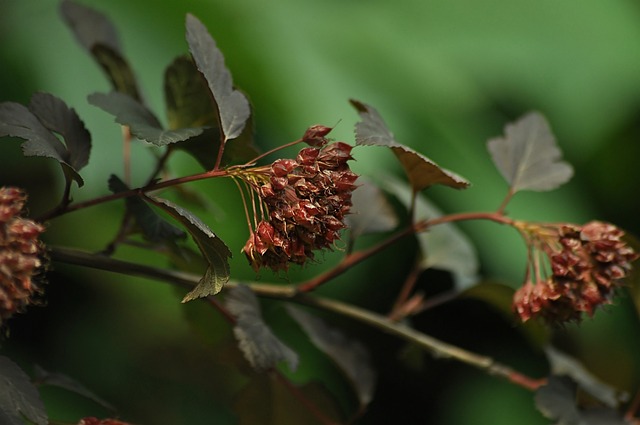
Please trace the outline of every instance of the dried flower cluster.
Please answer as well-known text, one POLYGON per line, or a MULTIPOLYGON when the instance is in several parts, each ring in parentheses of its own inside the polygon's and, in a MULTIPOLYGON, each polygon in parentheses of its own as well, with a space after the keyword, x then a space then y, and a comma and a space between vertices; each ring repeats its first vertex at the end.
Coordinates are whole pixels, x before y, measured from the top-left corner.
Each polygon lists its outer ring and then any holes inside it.
POLYGON ((1 323, 33 302, 33 296, 40 290, 34 281, 34 277, 42 266, 43 246, 39 240, 39 235, 45 230, 42 225, 20 216, 26 201, 26 194, 19 189, 11 187, 1 187, 0 192, 0 323, 1 323))
POLYGON ((610 303, 614 291, 620 284, 620 280, 628 275, 632 263, 639 256, 622 239, 624 232, 612 224, 597 221, 593 221, 581 227, 574 225, 561 225, 554 229, 555 240, 549 241, 547 234, 539 248, 547 255, 551 268, 551 276, 545 279, 540 277, 540 273, 534 273, 535 281, 530 281, 517 291, 514 297, 514 308, 522 320, 526 321, 533 317, 542 317, 549 322, 558 323, 570 321, 579 321, 583 312, 591 316, 598 306, 610 303))
MULTIPOLYGON (((261 200, 262 217, 242 250, 256 271, 263 267, 268 267, 275 271, 288 269, 289 263, 302 264, 314 257, 313 251, 325 248, 330 248, 339 237, 339 231, 345 227, 344 218, 351 208, 351 195, 356 186, 357 175, 351 171, 347 162, 352 159, 350 154, 352 146, 341 142, 328 143, 324 137, 330 129, 320 126, 315 126, 306 131, 303 140, 315 147, 302 148, 295 159, 280 159, 261 171, 262 178, 253 180, 252 186, 261 200)), ((259 171, 255 169, 250 171, 254 176, 259 171)))

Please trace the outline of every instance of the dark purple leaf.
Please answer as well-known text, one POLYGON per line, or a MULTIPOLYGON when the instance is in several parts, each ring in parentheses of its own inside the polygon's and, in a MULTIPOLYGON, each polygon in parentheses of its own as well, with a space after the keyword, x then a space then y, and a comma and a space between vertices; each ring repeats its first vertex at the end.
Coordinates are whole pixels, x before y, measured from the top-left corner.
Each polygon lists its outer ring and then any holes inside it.
MULTIPOLYGON (((165 220, 158 214, 146 203, 138 197, 129 197, 125 200, 127 208, 133 215, 138 226, 147 240, 154 242, 172 241, 186 237, 185 233, 165 220)), ((109 188, 113 193, 129 190, 126 184, 115 175, 111 175, 108 182, 109 188)))
MULTIPOLYGON (((467 236, 463 233, 452 223, 444 223, 432 227, 427 230, 416 235, 421 249, 421 257, 420 264, 423 269, 434 268, 452 273, 457 290, 462 290, 478 282, 479 262, 475 248, 467 236)), ((388 176, 385 180, 383 188, 394 195, 408 208, 414 202, 414 210, 415 220, 432 219, 442 216, 441 211, 432 204, 426 197, 421 194, 414 195, 413 190, 406 183, 388 176)))
POLYGON ((352 239, 364 234, 383 232, 393 230, 398 224, 398 218, 384 194, 374 183, 360 177, 358 180, 358 186, 352 195, 352 205, 350 214, 345 217, 345 221, 349 227, 352 239))
POLYGON ((80 44, 91 54, 107 75, 116 91, 128 94, 137 100, 141 100, 135 77, 129 65, 123 56, 116 28, 105 15, 93 9, 69 0, 63 0, 60 9, 63 18, 80 44))
POLYGON ((521 190, 548 191, 556 188, 568 181, 573 176, 573 169, 570 164, 562 161, 562 154, 557 145, 548 123, 543 115, 537 112, 532 112, 527 114, 514 123, 507 124, 505 128, 505 136, 489 140, 487 145, 496 166, 510 185, 513 193, 521 190))
POLYGON ((193 58, 198 68, 207 81, 210 90, 216 103, 220 122, 225 141, 237 138, 242 132, 251 113, 249 102, 243 93, 234 88, 231 74, 225 65, 224 58, 205 26, 195 16, 188 14, 186 20, 186 38, 193 58))
POLYGON ((184 141, 203 132, 203 128, 185 128, 174 130, 164 130, 155 115, 143 105, 127 94, 116 92, 112 92, 107 94, 101 93, 96 93, 92 94, 88 97, 89 103, 100 108, 114 116, 116 121, 120 124, 128 126, 132 134, 138 138, 158 146, 164 146, 168 144, 184 141))
POLYGON ((114 90, 121 93, 127 94, 138 101, 141 101, 141 96, 138 88, 136 79, 132 69, 119 51, 114 50, 107 46, 101 44, 97 44, 91 49, 91 53, 106 74, 110 81, 114 90))
POLYGON ((237 425, 274 425, 297 424, 312 425, 343 424, 342 414, 338 403, 325 387, 316 383, 309 383, 301 386, 297 386, 295 392, 301 395, 304 400, 308 400, 313 407, 309 407, 293 394, 291 388, 294 384, 287 385, 274 374, 257 374, 251 377, 251 381, 237 394, 233 404, 233 409, 237 417, 237 425))
POLYGON ((45 385, 58 387, 82 396, 112 411, 116 410, 112 405, 104 400, 88 389, 83 385, 67 375, 49 372, 39 366, 35 366, 34 371, 34 375, 35 379, 39 385, 45 385))
POLYGON ((70 155, 63 143, 50 131, 39 120, 28 108, 20 104, 12 102, 0 103, 0 137, 9 136, 20 138, 25 141, 21 145, 24 156, 37 156, 51 158, 56 160, 60 163, 67 178, 71 178, 77 182, 80 187, 85 183, 82 178, 70 163, 70 155))
POLYGON ((272 369, 281 361, 285 361, 293 372, 298 366, 298 355, 276 337, 262 318, 259 303, 256 297, 248 287, 243 285, 228 289, 225 293, 225 306, 236 320, 233 331, 235 336, 239 343, 239 347, 250 364, 258 371, 264 371, 272 369))
POLYGON ((0 423, 3 425, 24 425, 24 418, 38 425, 48 425, 48 420, 45 407, 36 388, 26 373, 12 361, 4 356, 0 356, 0 423))
POLYGON ((188 293, 182 300, 183 303, 199 298, 205 297, 219 293, 229 280, 230 272, 228 259, 232 256, 231 252, 221 239, 216 236, 206 224, 193 214, 187 210, 167 200, 155 197, 145 196, 145 200, 150 202, 162 209, 183 225, 193 238, 207 263, 207 268, 204 275, 193 290, 188 293))
POLYGON ((61 15, 69 27, 72 29, 73 33, 80 44, 89 51, 97 44, 101 44, 107 46, 116 51, 120 51, 120 44, 117 32, 115 28, 108 18, 103 14, 93 9, 69 0, 64 0, 60 6, 61 15))
POLYGON ((628 401, 628 395, 618 390, 603 382, 585 368, 583 364, 577 359, 562 352, 549 345, 545 347, 545 352, 550 365, 551 370, 554 375, 564 375, 572 378, 578 384, 580 388, 588 393, 609 407, 617 407, 620 403, 628 401))
POLYGON ((558 421, 556 425, 581 425, 581 417, 575 402, 577 386, 569 377, 550 376, 547 384, 537 390, 535 396, 535 402, 536 406, 544 416, 550 419, 558 421))
POLYGON ((394 153, 402 165, 413 188, 416 192, 437 184, 444 185, 458 189, 463 189, 469 187, 469 182, 460 176, 439 166, 428 158, 408 147, 397 142, 380 115, 374 108, 358 101, 350 100, 351 104, 355 107, 363 121, 356 124, 355 132, 356 136, 356 146, 381 146, 390 148, 394 153))
POLYGON ((535 396, 535 403, 537 408, 542 412, 544 416, 555 421, 555 425, 623 425, 628 424, 616 410, 607 407, 577 406, 577 395, 578 385, 570 377, 553 375, 548 378, 548 383, 537 390, 535 396))
POLYGON ((68 153, 69 163, 75 170, 79 170, 88 164, 91 147, 91 136, 83 122, 79 117, 74 109, 70 108, 60 99, 50 94, 44 93, 37 93, 32 96, 28 108, 39 120, 46 128, 61 135, 64 139, 68 153))
POLYGON ((357 341, 349 338, 340 331, 328 326, 320 319, 298 308, 287 306, 288 312, 298 323, 307 334, 314 345, 333 360, 349 380, 354 388, 361 406, 366 406, 373 398, 375 389, 376 375, 372 365, 369 353, 364 345, 357 341))

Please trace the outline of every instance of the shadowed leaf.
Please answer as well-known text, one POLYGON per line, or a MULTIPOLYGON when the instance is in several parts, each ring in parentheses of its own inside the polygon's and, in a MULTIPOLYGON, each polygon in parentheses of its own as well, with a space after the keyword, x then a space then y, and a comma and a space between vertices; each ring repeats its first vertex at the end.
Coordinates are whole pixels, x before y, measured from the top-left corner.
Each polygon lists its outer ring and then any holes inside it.
POLYGON ((79 170, 84 167, 88 162, 91 148, 91 137, 83 122, 79 117, 74 109, 70 108, 60 99, 52 95, 45 93, 37 93, 32 96, 28 108, 35 115, 46 128, 61 135, 64 139, 68 153, 69 163, 75 170, 79 170))
POLYGON ((250 364, 258 371, 264 371, 272 369, 281 361, 285 361, 293 372, 298 366, 298 355, 276 337, 262 318, 258 300, 251 290, 246 286, 231 287, 225 293, 225 305, 229 312, 235 317, 234 334, 239 343, 239 347, 250 364))
POLYGON ((361 406, 366 406, 373 398, 375 387, 376 375, 372 365, 369 353, 365 347, 360 342, 350 339, 340 331, 330 327, 317 317, 313 316, 298 308, 287 306, 287 310, 307 334, 314 345, 334 361, 350 381, 354 388, 361 406))
MULTIPOLYGON (((426 231, 416 235, 421 249, 422 257, 420 264, 424 269, 433 268, 450 272, 453 276, 456 288, 462 290, 476 283, 478 279, 479 263, 475 248, 469 239, 453 223, 443 223, 432 227, 426 231)), ((384 183, 383 188, 394 195, 409 209, 413 196, 412 189, 405 183, 389 176, 384 183)), ((415 220, 430 219, 438 218, 443 214, 423 195, 418 193, 415 199, 415 220)))
POLYGON ((75 380, 64 374, 49 372, 39 366, 35 366, 34 371, 34 377, 38 384, 58 387, 82 396, 96 403, 109 410, 113 411, 117 410, 112 405, 97 395, 75 380))
POLYGON ((99 44, 107 46, 116 51, 120 51, 120 44, 115 26, 111 22, 105 15, 93 9, 69 0, 64 0, 60 6, 61 15, 69 27, 80 44, 86 49, 90 51, 94 45, 99 44))
POLYGON ((428 158, 408 147, 397 142, 380 115, 374 108, 358 101, 350 100, 351 104, 356 108, 362 120, 356 124, 355 130, 356 138, 356 145, 381 146, 390 148, 394 153, 402 165, 414 191, 418 192, 435 184, 439 184, 459 189, 463 189, 469 187, 469 182, 460 176, 439 166, 428 158))
POLYGON ((536 407, 542 412, 545 417, 556 421, 555 425, 621 425, 628 424, 619 413, 612 409, 600 407, 581 407, 576 404, 578 386, 570 377, 551 375, 547 384, 536 391, 535 398, 536 407))
POLYGON ((37 390, 27 375, 13 362, 4 356, 0 356, 0 422, 4 425, 24 425, 24 416, 33 423, 40 425, 48 425, 48 420, 44 405, 37 390))
POLYGON ((323 385, 312 383, 294 388, 304 399, 309 401, 310 407, 294 395, 291 390, 283 381, 273 374, 261 374, 252 377, 251 381, 238 393, 233 404, 233 409, 237 416, 239 425, 273 425, 296 424, 313 425, 342 424, 340 409, 336 401, 323 385))
POLYGON ((193 58, 198 68, 207 81, 210 90, 216 103, 220 122, 224 136, 224 141, 237 138, 242 132, 251 113, 249 102, 243 93, 234 88, 230 71, 226 67, 223 56, 205 27, 194 15, 188 14, 186 20, 186 38, 193 58))
POLYGON ((153 197, 145 196, 145 199, 164 210, 175 219, 180 222, 191 235, 196 243, 207 263, 207 268, 204 275, 193 290, 188 293, 182 300, 183 303, 199 298, 205 297, 219 293, 229 279, 230 273, 228 260, 232 255, 230 251, 223 241, 214 234, 208 226, 197 217, 185 209, 167 200, 153 197))
POLYGON ((203 126, 218 127, 216 115, 216 110, 211 98, 206 81, 198 70, 191 57, 186 55, 177 57, 165 70, 164 85, 168 124, 171 129, 203 126))
POLYGON ((398 224, 398 219, 392 207, 381 190, 372 182, 360 177, 358 180, 358 186, 352 195, 352 205, 350 214, 345 217, 345 221, 350 228, 351 236, 354 239, 361 235, 366 234, 390 231, 394 229, 398 224))
POLYGON ((542 114, 532 111, 517 121, 506 125, 505 130, 505 136, 489 140, 487 145, 496 166, 510 185, 513 193, 521 190, 548 191, 556 188, 568 181, 573 176, 573 169, 571 165, 561 160, 562 154, 557 145, 548 123, 542 114))
POLYGON ((81 187, 84 183, 82 178, 70 163, 70 153, 61 141, 50 131, 40 121, 28 108, 18 103, 10 102, 0 103, 0 137, 9 136, 16 137, 24 140, 21 146, 24 156, 37 156, 51 158, 57 160, 61 165, 66 177, 75 180, 81 187))
POLYGON ((142 99, 138 89, 135 76, 131 68, 120 52, 116 51, 105 45, 97 44, 90 50, 94 58, 102 68, 111 82, 113 88, 118 92, 126 94, 139 101, 142 99))
MULTIPOLYGON (((127 197, 125 201, 128 209, 134 217, 138 226, 147 240, 154 242, 171 241, 187 236, 184 232, 165 220, 158 214, 146 203, 138 197, 127 197)), ((129 187, 120 179, 116 175, 111 175, 108 184, 110 190, 115 193, 129 190, 129 187)))
POLYGON ((61 2, 60 13, 78 41, 93 57, 107 75, 116 91, 128 94, 137 100, 141 99, 133 72, 123 56, 116 28, 105 15, 93 9, 69 0, 61 2))
POLYGON ((600 380, 585 368, 579 360, 559 351, 548 344, 545 348, 545 350, 553 375, 564 375, 570 377, 585 391, 609 407, 616 407, 622 402, 628 401, 628 395, 608 385, 600 380))
POLYGON ((202 133, 203 128, 185 128, 174 130, 164 130, 155 115, 144 106, 127 94, 116 92, 112 92, 107 94, 101 93, 94 93, 88 96, 89 103, 102 109, 115 117, 115 121, 122 125, 128 126, 131 132, 135 137, 153 144, 157 146, 163 146, 169 144, 183 141, 202 133))

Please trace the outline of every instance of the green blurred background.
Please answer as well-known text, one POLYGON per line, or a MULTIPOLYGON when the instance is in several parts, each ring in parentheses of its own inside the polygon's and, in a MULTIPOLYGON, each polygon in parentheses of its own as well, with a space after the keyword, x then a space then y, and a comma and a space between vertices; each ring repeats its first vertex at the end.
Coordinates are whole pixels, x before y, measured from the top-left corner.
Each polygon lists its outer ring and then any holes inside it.
MULTIPOLYGON (((337 125, 331 136, 353 143, 353 125, 358 118, 347 102, 352 97, 377 107, 398 140, 469 179, 474 186, 463 192, 436 187, 427 194, 446 212, 493 210, 500 204, 507 187, 486 153, 486 139, 502 134, 504 124, 536 108, 547 116, 567 159, 577 170, 572 182, 551 193, 519 193, 507 209, 513 217, 532 220, 584 222, 594 218, 611 221, 640 236, 638 217, 640 77, 640 4, 634 1, 416 0, 404 2, 339 0, 218 1, 86 0, 82 2, 107 14, 118 28, 125 53, 135 71, 148 104, 163 118, 163 71, 173 58, 188 51, 184 37, 184 17, 188 11, 201 18, 222 50, 237 85, 249 94, 254 110, 258 144, 263 150, 298 138, 311 124, 337 125)), ((245 382, 227 358, 234 355, 229 328, 206 306, 179 304, 180 295, 162 284, 58 265, 47 288, 49 304, 15 320, 3 347, 27 369, 35 363, 72 376, 115 405, 124 419, 143 424, 234 424, 233 396, 245 382)), ((78 201, 106 193, 109 173, 122 174, 121 132, 110 116, 86 103, 88 93, 109 91, 108 81, 60 20, 57 0, 0 0, 0 100, 26 103, 35 90, 53 93, 76 109, 93 135, 92 159, 82 174, 87 186, 72 194, 78 201)), ((400 342, 349 322, 333 320, 369 344, 380 376, 377 396, 361 424, 547 424, 534 407, 530 393, 460 365, 420 356, 416 363, 400 358, 406 351, 400 342)), ((543 356, 510 321, 485 304, 471 300, 460 300, 417 317, 414 324, 428 333, 507 362, 539 377, 547 371, 543 356)), ((578 329, 570 328, 572 349, 592 368, 616 384, 630 389, 637 383, 639 330, 632 303, 622 300, 578 329)), ((409 240, 399 249, 384 253, 322 289, 322 293, 385 312, 410 265, 417 246, 409 240)), ((46 160, 22 158, 17 140, 0 140, 0 184, 25 186, 32 194, 31 211, 36 214, 50 208, 59 199, 62 183, 58 167, 46 160)), ((490 223, 465 223, 462 227, 476 244, 486 278, 516 287, 521 283, 526 253, 516 233, 490 223)), ((224 182, 203 182, 192 185, 212 202, 211 209, 198 211, 233 251, 232 277, 252 280, 256 276, 239 253, 248 233, 244 221, 235 220, 241 198, 224 182)), ((101 250, 117 230, 122 205, 114 203, 59 219, 50 224, 47 242, 91 250, 101 250)), ((305 355, 295 382, 322 379, 347 410, 355 402, 331 363, 313 351, 276 302, 263 305, 278 334, 305 355)), ((98 406, 63 391, 47 390, 44 395, 52 417, 71 422, 86 414, 110 415, 98 406)), ((400 172, 393 156, 383 150, 358 148, 353 169, 366 176, 400 172)), ((152 167, 152 156, 142 144, 134 144, 134 182, 142 182, 152 167)), ((319 272, 339 259, 336 253, 326 255, 326 264, 291 272, 288 279, 295 282, 319 272)), ((176 175, 197 172, 197 164, 190 157, 177 155, 171 163, 176 175)), ((421 290, 436 292, 449 278, 437 273, 421 277, 421 290)), ((125 247, 117 257, 163 265, 154 257, 125 247)), ((263 272, 262 281, 288 281, 263 272)))

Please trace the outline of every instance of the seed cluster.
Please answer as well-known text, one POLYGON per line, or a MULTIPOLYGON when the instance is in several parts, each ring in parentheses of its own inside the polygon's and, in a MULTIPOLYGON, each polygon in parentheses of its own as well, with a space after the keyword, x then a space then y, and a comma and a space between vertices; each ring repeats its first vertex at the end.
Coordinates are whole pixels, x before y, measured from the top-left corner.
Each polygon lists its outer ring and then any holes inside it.
POLYGON ((34 281, 34 277, 42 266, 41 256, 44 250, 42 244, 39 240, 39 236, 44 230, 44 226, 33 221, 20 216, 27 198, 25 193, 19 189, 11 187, 1 187, 0 192, 0 324, 10 317, 15 313, 22 311, 25 307, 33 302, 33 297, 39 290, 38 286, 34 281))
POLYGON ((562 225, 557 230, 557 245, 546 244, 543 248, 549 259, 552 275, 546 279, 537 279, 535 283, 528 282, 515 293, 514 300, 514 308, 524 322, 538 316, 552 322, 579 321, 583 312, 591 317, 598 306, 610 303, 614 290, 620 285, 620 281, 630 273, 631 262, 639 257, 622 239, 624 232, 612 224, 597 221, 593 221, 581 227, 574 225, 562 225))
MULTIPOLYGON (((265 172, 267 177, 254 186, 257 193, 266 211, 242 250, 256 272, 262 267, 268 267, 275 271, 287 270, 290 262, 301 265, 314 257, 314 250, 329 248, 339 237, 339 231, 345 227, 344 218, 351 208, 351 197, 357 177, 349 168, 348 161, 352 159, 350 154, 352 147, 344 142, 336 142, 320 147, 306 147, 301 150, 295 159, 278 159, 265 172)), ((313 127, 304 134, 314 146, 320 145, 326 133, 317 129, 312 132, 313 127)))

